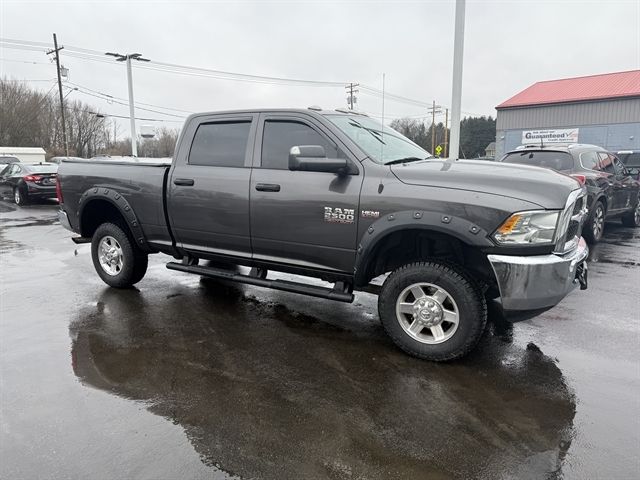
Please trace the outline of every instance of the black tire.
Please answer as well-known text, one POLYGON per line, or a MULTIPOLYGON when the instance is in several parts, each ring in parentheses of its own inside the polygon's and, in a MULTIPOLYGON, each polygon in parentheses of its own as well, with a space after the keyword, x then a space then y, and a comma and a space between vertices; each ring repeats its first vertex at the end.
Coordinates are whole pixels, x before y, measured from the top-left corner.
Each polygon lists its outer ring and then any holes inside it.
POLYGON ((589 244, 596 244, 601 240, 604 230, 604 222, 606 215, 606 209, 603 202, 599 200, 593 206, 583 229, 583 236, 589 244))
POLYGON ((415 263, 403 266, 392 272, 383 285, 378 298, 379 316, 386 331, 396 345, 406 352, 416 357, 433 361, 449 361, 463 357, 475 347, 482 335, 487 321, 487 304, 480 288, 463 270, 455 266, 435 261, 415 263), (451 333, 451 337, 439 343, 432 344, 424 343, 414 338, 405 330, 396 314, 396 303, 403 292, 410 286, 419 283, 434 284, 447 292, 457 307, 458 317, 457 329, 451 333))
POLYGON ((24 189, 19 187, 14 187, 13 192, 13 198, 16 205, 23 206, 28 204, 29 203, 29 199, 28 195, 24 190, 24 189))
POLYGON ((128 288, 142 280, 146 272, 148 264, 148 257, 145 253, 141 252, 131 240, 129 235, 121 226, 111 223, 104 223, 97 228, 92 238, 92 245, 91 250, 94 267, 96 271, 103 281, 108 285, 117 288, 128 288), (106 269, 101 264, 99 252, 102 240, 108 237, 114 240, 114 245, 117 245, 119 251, 122 258, 122 267, 113 274, 108 273, 106 269))
POLYGON ((640 226, 640 199, 639 197, 635 207, 632 211, 628 212, 621 217, 622 224, 627 227, 635 228, 640 226))

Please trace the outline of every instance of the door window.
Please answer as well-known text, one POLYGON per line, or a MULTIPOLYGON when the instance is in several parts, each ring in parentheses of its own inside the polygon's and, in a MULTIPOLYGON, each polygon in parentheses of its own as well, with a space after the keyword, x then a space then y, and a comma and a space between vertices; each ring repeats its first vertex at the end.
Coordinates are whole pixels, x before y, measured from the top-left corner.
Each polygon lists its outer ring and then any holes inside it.
POLYGON ((618 176, 624 176, 626 172, 626 170, 624 166, 616 157, 611 155, 612 159, 613 157, 613 162, 615 173, 618 176))
POLYGON ((197 165, 227 167, 244 167, 249 133, 251 125, 250 121, 206 123, 200 125, 196 131, 187 162, 191 165, 197 165))
POLYGON ((323 147, 328 158, 340 158, 338 147, 305 123, 295 121, 267 120, 264 125, 264 129, 262 145, 262 150, 261 167, 272 169, 288 169, 288 158, 291 147, 305 145, 319 145, 323 147))
POLYGON ((584 168, 597 171, 601 171, 600 163, 600 159, 597 152, 593 151, 587 151, 580 154, 580 159, 581 163, 584 168))
POLYGON ((614 174, 615 170, 613 160, 613 156, 609 154, 602 152, 600 152, 601 166, 602 171, 606 172, 607 173, 614 174))

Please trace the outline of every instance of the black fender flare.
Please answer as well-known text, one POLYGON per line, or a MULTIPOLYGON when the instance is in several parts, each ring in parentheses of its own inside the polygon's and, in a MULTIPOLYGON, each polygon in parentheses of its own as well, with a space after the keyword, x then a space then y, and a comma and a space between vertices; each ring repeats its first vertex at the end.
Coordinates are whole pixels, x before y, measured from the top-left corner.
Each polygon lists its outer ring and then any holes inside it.
POLYGON ((133 209, 124 196, 112 188, 107 186, 100 186, 98 187, 92 187, 84 192, 80 197, 77 210, 78 214, 78 225, 81 232, 82 228, 81 221, 85 209, 91 202, 97 200, 106 201, 113 205, 120 213, 124 219, 135 241, 139 248, 146 252, 152 251, 148 244, 142 229, 133 209))
POLYGON ((392 233, 402 230, 414 230, 419 229, 449 235, 460 240, 466 244, 480 248, 495 247, 495 244, 487 237, 490 233, 479 226, 463 218, 439 212, 415 210, 408 210, 388 214, 371 224, 360 240, 357 250, 354 271, 354 284, 360 287, 366 285, 368 281, 366 274, 372 260, 372 254, 379 242, 392 233))

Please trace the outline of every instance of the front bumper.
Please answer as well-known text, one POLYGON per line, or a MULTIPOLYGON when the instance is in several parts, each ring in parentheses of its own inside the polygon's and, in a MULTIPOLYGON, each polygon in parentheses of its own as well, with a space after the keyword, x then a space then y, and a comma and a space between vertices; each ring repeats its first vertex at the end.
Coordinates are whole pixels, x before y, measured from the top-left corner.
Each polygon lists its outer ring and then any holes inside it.
POLYGON ((542 309, 556 305, 569 293, 579 285, 584 289, 587 284, 587 278, 586 259, 589 252, 586 242, 581 237, 578 245, 573 251, 563 255, 554 254, 529 256, 496 255, 492 254, 487 256, 495 273, 501 297, 502 306, 505 311, 518 311, 542 309))
POLYGON ((70 224, 68 217, 66 213, 63 209, 59 209, 57 213, 59 223, 66 229, 73 232, 74 231, 70 224))

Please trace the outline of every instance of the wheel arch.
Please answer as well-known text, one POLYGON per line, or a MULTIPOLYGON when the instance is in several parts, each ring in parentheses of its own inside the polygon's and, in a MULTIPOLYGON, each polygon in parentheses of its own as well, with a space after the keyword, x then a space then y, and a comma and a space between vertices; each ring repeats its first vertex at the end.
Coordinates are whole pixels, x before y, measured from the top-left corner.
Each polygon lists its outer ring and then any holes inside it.
POLYGON ((596 196, 593 202, 593 206, 595 207, 595 206, 598 202, 602 202, 605 210, 605 214, 607 213, 608 209, 608 201, 607 196, 603 193, 605 192, 601 192, 600 194, 596 196))
POLYGON ((365 286, 375 277, 410 262, 437 258, 458 264, 490 281, 495 281, 495 275, 485 254, 481 249, 495 246, 488 238, 489 233, 477 225, 462 218, 435 212, 413 211, 405 211, 389 215, 373 223, 364 234, 358 246, 354 274, 354 285, 360 287, 365 286))
POLYGON ((84 192, 80 199, 78 210, 79 229, 82 237, 92 237, 99 225, 110 221, 120 224, 127 229, 134 243, 141 249, 148 252, 150 249, 134 210, 123 195, 108 187, 94 187, 84 192))

